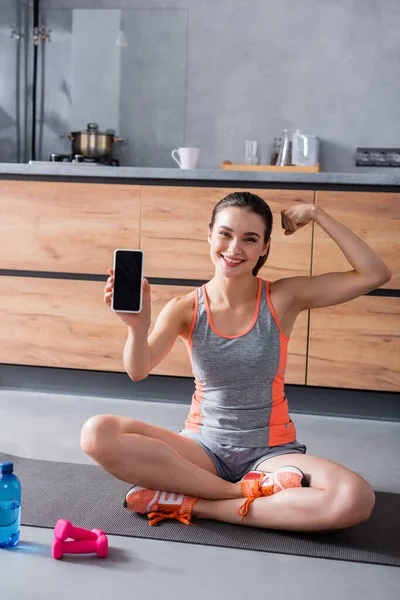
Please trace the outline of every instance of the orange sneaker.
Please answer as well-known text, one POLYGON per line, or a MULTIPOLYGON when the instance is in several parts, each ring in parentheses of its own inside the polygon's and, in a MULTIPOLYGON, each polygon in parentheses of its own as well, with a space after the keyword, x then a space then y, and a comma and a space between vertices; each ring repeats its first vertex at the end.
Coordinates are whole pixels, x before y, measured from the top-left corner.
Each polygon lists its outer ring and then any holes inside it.
POLYGON ((251 471, 244 476, 241 481, 241 485, 243 494, 247 499, 244 504, 240 507, 238 514, 244 517, 247 513, 250 505, 257 497, 269 496, 289 488, 309 487, 309 483, 303 472, 298 468, 294 466, 283 466, 274 473, 268 473, 261 471, 251 471))
POLYGON ((154 525, 159 522, 165 519, 175 519, 185 524, 190 524, 193 507, 198 498, 175 493, 149 489, 138 486, 133 486, 125 496, 124 507, 135 512, 148 515, 150 525, 154 525))

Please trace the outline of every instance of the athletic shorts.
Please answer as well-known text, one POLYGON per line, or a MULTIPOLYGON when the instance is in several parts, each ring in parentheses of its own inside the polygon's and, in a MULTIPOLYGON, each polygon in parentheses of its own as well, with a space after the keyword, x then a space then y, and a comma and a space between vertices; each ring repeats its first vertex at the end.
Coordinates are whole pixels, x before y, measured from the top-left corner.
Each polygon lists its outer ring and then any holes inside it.
MULTIPOLYGON (((306 454, 306 446, 296 441, 272 447, 265 446, 254 448, 244 448, 221 444, 211 441, 200 440, 197 433, 185 429, 179 432, 179 434, 194 440, 205 451, 212 461, 216 469, 218 476, 233 483, 239 482, 247 472, 257 469, 261 462, 272 457, 287 454, 306 454)), ((288 458, 288 466, 291 461, 288 458)))

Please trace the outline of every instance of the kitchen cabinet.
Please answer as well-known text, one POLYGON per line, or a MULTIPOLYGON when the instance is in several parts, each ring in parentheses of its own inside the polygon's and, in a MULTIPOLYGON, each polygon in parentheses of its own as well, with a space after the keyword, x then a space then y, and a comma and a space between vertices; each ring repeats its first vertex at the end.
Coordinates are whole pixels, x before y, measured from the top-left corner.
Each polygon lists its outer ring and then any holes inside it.
POLYGON ((114 249, 119 247, 134 248, 139 247, 140 221, 140 186, 103 184, 29 181, 0 181, 0 268, 4 269, 93 274, 105 274, 112 265, 114 249))
MULTIPOLYGON (((122 356, 127 331, 126 327, 103 301, 104 282, 1 276, 0 281, 0 308, 2 315, 6 314, 1 330, 0 363, 43 366, 104 371, 124 371, 122 356)), ((163 369, 171 374, 190 375, 190 362, 183 357, 184 345, 178 342, 163 364, 163 369)), ((167 300, 174 295, 187 293, 192 289, 162 286, 152 286, 153 301, 152 310, 153 322, 167 300)))
POLYGON ((313 386, 373 390, 400 391, 400 298, 364 296, 343 304, 310 311, 309 353, 308 358, 307 384, 313 386))
MULTIPOLYGON (((126 327, 103 301, 104 282, 0 276, 0 312, 7 315, 2 324, 0 336, 0 363, 105 371, 124 372, 122 355, 127 333, 126 327)), ((303 313, 293 329, 290 347, 290 366, 288 370, 288 382, 304 384, 307 340, 307 314, 303 313)), ((153 370, 153 374, 184 376, 192 377, 191 365, 185 345, 179 338, 169 355, 153 370)), ((187 286, 152 285, 152 321, 151 330, 160 311, 171 298, 191 292, 195 288, 187 286)))
MULTIPOLYGON (((307 384, 311 385, 346 388, 398 391, 400 387, 400 301, 398 297, 364 296, 343 304, 311 311, 310 322, 307 384)), ((392 271, 393 278, 381 288, 400 289, 400 236, 399 232, 400 204, 398 194, 367 192, 316 191, 316 203, 352 231, 380 255, 392 271)), ((344 271, 353 269, 339 248, 320 226, 316 225, 314 229, 313 260, 312 274, 317 275, 333 271, 344 271)))
MULTIPOLYGON (((214 271, 207 240, 208 226, 214 205, 234 189, 228 187, 164 186, 46 181, 2 180, 0 186, 0 270, 16 270, 12 275, 0 274, 0 308, 5 316, 0 331, 0 363, 103 371, 124 372, 122 355, 127 329, 103 302, 104 281, 93 281, 93 275, 106 275, 116 247, 143 248, 145 255, 145 277, 166 279, 162 285, 152 285, 152 327, 159 312, 169 299, 193 291, 196 281, 212 278, 214 271), (32 271, 30 278, 17 271, 32 271), (77 279, 68 278, 64 273, 76 275, 77 279)), ((400 390, 399 359, 400 301, 398 297, 365 296, 344 304, 300 313, 290 340, 286 383, 313 386, 396 391, 400 390)), ((316 203, 353 231, 382 256, 393 272, 393 279, 384 286, 388 291, 400 288, 400 208, 399 195, 392 193, 266 189, 250 188, 269 203, 274 217, 270 255, 259 276, 272 281, 284 277, 350 270, 350 266, 337 246, 318 225, 302 228, 292 236, 285 236, 281 225, 280 210, 296 203, 316 203)), ((178 339, 171 352, 154 370, 154 374, 192 377, 191 366, 184 343, 178 339)))
MULTIPOLYGON (((394 289, 400 289, 400 195, 395 193, 316 191, 316 204, 326 210, 329 214, 347 227, 370 246, 385 262, 392 271, 393 277, 383 288, 394 289)), ((332 271, 344 271, 352 268, 339 248, 321 228, 316 225, 314 236, 313 274, 316 275, 332 271)))
MULTIPOLYGON (((143 186, 142 191, 141 246, 145 254, 145 274, 149 277, 201 280, 210 279, 214 273, 214 266, 210 258, 207 236, 213 208, 223 197, 235 190, 226 188, 161 186, 143 186)), ((251 189, 250 191, 262 197, 269 205, 273 214, 274 223, 272 233, 271 251, 266 264, 260 272, 260 276, 274 280, 285 276, 310 275, 312 228, 304 228, 297 232, 295 236, 285 236, 281 224, 280 211, 296 203, 314 203, 314 191, 308 191, 251 189)))

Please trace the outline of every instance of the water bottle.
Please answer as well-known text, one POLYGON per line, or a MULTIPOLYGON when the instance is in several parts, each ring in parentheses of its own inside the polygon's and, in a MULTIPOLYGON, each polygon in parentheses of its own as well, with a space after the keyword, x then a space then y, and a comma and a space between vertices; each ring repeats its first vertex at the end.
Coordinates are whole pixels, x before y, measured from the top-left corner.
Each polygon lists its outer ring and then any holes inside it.
POLYGON ((16 546, 19 540, 20 534, 21 489, 21 484, 19 479, 13 472, 13 462, 2 462, 0 465, 0 548, 16 546))

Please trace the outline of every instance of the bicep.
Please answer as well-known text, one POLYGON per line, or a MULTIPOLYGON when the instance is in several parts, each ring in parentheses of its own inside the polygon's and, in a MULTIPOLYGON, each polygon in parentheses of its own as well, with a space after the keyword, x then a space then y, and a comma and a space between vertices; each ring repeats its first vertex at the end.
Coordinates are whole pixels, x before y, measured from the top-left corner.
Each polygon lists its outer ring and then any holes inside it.
POLYGON ((379 282, 369 279, 353 270, 346 272, 334 272, 316 276, 304 277, 297 277, 293 278, 292 292, 294 304, 297 305, 299 311, 336 305, 344 303, 366 294, 381 285, 379 282))

